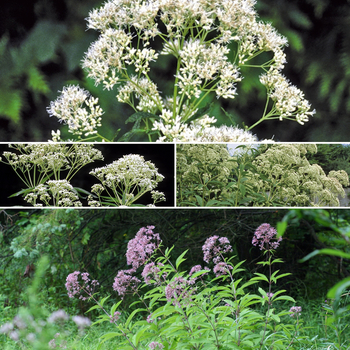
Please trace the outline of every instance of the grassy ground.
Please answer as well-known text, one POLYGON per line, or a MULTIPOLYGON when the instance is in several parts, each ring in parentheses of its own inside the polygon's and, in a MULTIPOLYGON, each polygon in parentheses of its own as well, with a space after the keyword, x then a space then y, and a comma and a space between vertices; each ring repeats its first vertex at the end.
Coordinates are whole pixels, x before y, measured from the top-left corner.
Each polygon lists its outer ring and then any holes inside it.
MULTIPOLYGON (((333 349, 350 350, 350 314, 348 311, 346 316, 339 324, 339 329, 344 330, 340 337, 342 345, 340 348, 333 345, 338 339, 336 330, 326 324, 332 314, 326 312, 322 307, 324 300, 308 301, 303 301, 296 303, 302 307, 302 317, 303 323, 302 330, 302 334, 313 340, 313 346, 306 348, 295 343, 290 349, 315 349, 319 350, 324 349, 333 349)), ((99 339, 105 333, 116 331, 112 324, 108 324, 104 323, 90 327, 84 334, 79 335, 76 331, 76 327, 68 328, 67 333, 75 334, 73 338, 71 334, 65 338, 67 349, 82 350, 97 350, 99 339)), ((0 334, 0 349, 8 350, 31 349, 33 348, 23 346, 11 340, 3 334, 0 334)), ((118 350, 118 339, 112 341, 108 341, 101 346, 99 350, 118 350)), ((6 310, 5 308, 4 313, 0 314, 0 324, 2 325, 10 320, 14 310, 6 310)))

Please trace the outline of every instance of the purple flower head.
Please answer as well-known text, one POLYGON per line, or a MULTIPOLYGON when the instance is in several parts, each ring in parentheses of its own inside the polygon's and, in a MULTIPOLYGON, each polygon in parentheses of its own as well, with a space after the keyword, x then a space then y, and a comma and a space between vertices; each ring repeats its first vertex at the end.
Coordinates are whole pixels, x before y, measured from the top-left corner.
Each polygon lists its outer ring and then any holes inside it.
POLYGON ((269 300, 273 297, 274 293, 267 292, 266 295, 267 293, 268 300, 269 300))
POLYGON ((252 244, 255 246, 259 246, 260 250, 264 250, 277 249, 279 245, 282 240, 282 237, 280 237, 276 240, 277 233, 276 229, 269 224, 265 223, 259 226, 256 230, 254 234, 254 236, 252 240, 252 244))
POLYGON ((113 316, 110 316, 110 323, 116 323, 118 321, 121 314, 119 311, 115 311, 113 316))
POLYGON ((222 259, 222 255, 223 253, 232 252, 232 248, 229 241, 226 237, 220 237, 216 235, 215 236, 209 237, 205 242, 205 243, 202 248, 204 255, 204 256, 203 260, 208 263, 212 259, 215 264, 219 263, 222 259))
POLYGON ((47 318, 48 323, 52 323, 68 321, 69 320, 69 316, 64 310, 60 309, 60 310, 55 311, 51 313, 51 315, 47 318))
POLYGON ((290 314, 290 317, 294 317, 297 316, 297 317, 301 315, 302 309, 300 306, 294 306, 290 308, 289 312, 292 312, 292 314, 290 314))
MULTIPOLYGON (((79 271, 75 271, 67 276, 66 283, 65 285, 68 292, 68 297, 72 298, 76 295, 81 293, 81 291, 85 292, 89 297, 91 297, 93 293, 94 287, 95 287, 99 284, 97 280, 93 280, 91 281, 88 273, 81 273, 82 285, 78 280, 78 276, 79 278, 80 273, 79 271)), ((86 300, 87 298, 80 294, 79 299, 86 300)))
MULTIPOLYGON (((159 274, 160 270, 160 266, 161 267, 165 266, 163 264, 158 262, 156 266, 154 262, 153 262, 146 264, 141 275, 142 275, 143 279, 146 284, 150 284, 151 280, 157 281, 156 282, 159 286, 161 282, 159 274)), ((166 278, 166 274, 163 274, 163 277, 166 278)))
POLYGON ((149 348, 152 350, 155 350, 160 349, 160 350, 164 348, 163 344, 156 342, 152 341, 154 342, 152 342, 149 344, 149 348))
POLYGON ((229 265, 225 262, 220 262, 216 264, 213 270, 213 271, 216 275, 216 277, 223 275, 224 275, 228 274, 230 269, 232 270, 233 269, 231 265, 229 265))
POLYGON ((149 314, 147 317, 147 323, 153 323, 153 321, 151 317, 152 317, 152 314, 149 314))
POLYGON ((91 324, 91 320, 89 318, 81 316, 73 316, 72 318, 73 322, 77 325, 78 328, 82 330, 83 329, 90 326, 91 324))
POLYGON ((153 253, 158 247, 161 242, 159 234, 153 232, 154 226, 147 226, 147 228, 141 228, 137 233, 134 239, 132 239, 128 242, 128 246, 126 255, 127 259, 127 264, 132 265, 133 269, 135 270, 146 262, 153 253))
POLYGON ((192 267, 189 273, 189 276, 193 276, 191 275, 197 272, 202 270, 202 269, 201 265, 196 265, 192 267))
MULTIPOLYGON (((154 323, 154 322, 156 319, 157 318, 153 319, 152 318, 152 313, 148 315, 147 318, 147 322, 150 323, 154 323)), ((158 320, 162 319, 160 318, 162 317, 158 317, 158 320)))
POLYGON ((165 294, 168 301, 172 301, 173 305, 180 305, 179 300, 180 298, 184 303, 188 303, 192 300, 190 298, 192 293, 196 290, 187 288, 192 284, 190 282, 185 279, 181 276, 177 276, 179 277, 175 277, 173 281, 168 284, 165 289, 165 294))
MULTIPOLYGON (((201 265, 196 265, 192 267, 189 273, 189 276, 191 276, 195 273, 202 270, 202 269, 201 265)), ((198 278, 199 277, 193 278, 195 277, 191 277, 191 278, 188 282, 188 283, 193 284, 195 283, 198 278)), ((205 267, 204 270, 208 270, 209 272, 209 268, 207 267, 205 267)), ((208 273, 204 273, 200 276, 199 276, 200 278, 204 275, 208 273)))
POLYGON ((117 275, 114 280, 113 286, 112 286, 114 290, 118 292, 119 295, 123 297, 128 291, 136 291, 138 284, 141 282, 137 277, 130 275, 135 272, 134 268, 129 270, 122 270, 117 273, 117 275))

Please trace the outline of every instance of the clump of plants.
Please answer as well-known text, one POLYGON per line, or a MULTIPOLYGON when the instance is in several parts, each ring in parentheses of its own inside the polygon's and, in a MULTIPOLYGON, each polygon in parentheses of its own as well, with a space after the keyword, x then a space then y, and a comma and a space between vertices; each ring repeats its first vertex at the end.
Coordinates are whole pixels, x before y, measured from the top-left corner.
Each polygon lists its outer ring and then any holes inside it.
POLYGON ((307 152, 316 153, 318 147, 314 144, 267 144, 256 147, 250 146, 239 146, 236 153, 231 158, 224 144, 210 145, 193 144, 177 145, 177 205, 182 206, 339 206, 339 197, 345 197, 344 187, 349 186, 349 176, 344 170, 332 171, 327 175, 318 164, 310 164, 306 157, 307 152))
POLYGON ((130 269, 119 271, 114 280, 113 288, 122 299, 110 308, 106 306, 109 296, 100 299, 93 289, 97 282, 91 281, 87 273, 74 272, 68 276, 66 286, 69 297, 93 301, 97 304, 88 311, 100 309, 103 313, 94 324, 107 322, 115 324, 115 331, 101 336, 101 342, 117 338, 119 349, 201 349, 208 348, 215 349, 230 348, 259 349, 270 348, 279 349, 294 348, 298 345, 307 346, 311 342, 303 333, 302 327, 301 308, 293 305, 296 300, 284 294, 285 290, 279 290, 277 286, 279 280, 289 274, 279 274, 275 266, 283 261, 273 255, 282 241, 273 227, 266 223, 257 228, 252 243, 262 251, 265 259, 258 263, 268 268, 268 274, 256 273, 249 281, 241 277, 243 261, 234 264, 230 242, 226 237, 213 236, 207 239, 203 247, 203 259, 207 266, 195 265, 188 271, 181 271, 181 263, 185 260, 186 250, 173 263, 171 257, 172 248, 163 249, 159 233, 154 233, 154 226, 142 227, 133 239, 129 241, 126 256, 130 269), (130 293, 140 299, 128 307, 133 310, 125 322, 121 320, 122 311, 118 311, 125 296, 130 293), (250 293, 246 290, 253 285, 257 285, 258 294, 250 293), (145 319, 136 316, 142 314, 145 319))
POLYGON ((3 163, 10 165, 25 185, 25 189, 18 192, 12 196, 23 196, 24 200, 35 207, 49 206, 60 207, 81 207, 82 203, 80 199, 84 196, 88 198, 88 204, 93 207, 106 206, 127 206, 136 205, 137 201, 149 191, 152 196, 152 203, 148 206, 152 206, 166 199, 164 193, 156 190, 159 182, 163 181, 164 176, 158 172, 158 168, 150 161, 146 161, 143 156, 135 154, 126 155, 110 164, 100 168, 96 168, 89 173, 101 182, 93 185, 90 192, 72 185, 71 180, 84 166, 98 160, 103 160, 103 156, 100 150, 95 149, 92 144, 79 144, 47 143, 45 144, 16 144, 10 145, 16 152, 3 152, 4 159, 0 158, 3 163))
MULTIPOLYGON (((217 1, 203 0, 181 1, 165 0, 137 1, 121 0, 110 0, 97 9, 91 11, 87 20, 89 29, 97 30, 100 34, 99 38, 91 44, 83 59, 83 67, 96 84, 108 90, 116 90, 117 100, 130 106, 135 113, 125 119, 125 123, 133 123, 132 129, 121 137, 118 141, 127 141, 137 135, 148 141, 217 141, 250 142, 258 139, 249 131, 262 122, 273 119, 290 120, 303 124, 315 113, 301 91, 290 83, 282 73, 287 58, 283 50, 288 41, 274 29, 271 24, 260 21, 252 0, 217 1), (243 78, 242 69, 257 69, 261 72, 260 83, 266 87, 267 97, 260 116, 253 125, 245 127, 234 125, 229 115, 226 125, 216 125, 217 119, 212 111, 217 104, 216 99, 233 100, 237 95, 237 85, 243 78), (159 58, 165 55, 174 67, 170 90, 164 94, 160 91, 156 69, 159 58)), ((59 97, 49 105, 48 113, 68 125, 68 131, 78 140, 114 141, 97 130, 103 123, 103 111, 98 102, 87 90, 74 85, 63 87, 59 97)), ((53 140, 60 140, 60 131, 52 132, 53 140)))

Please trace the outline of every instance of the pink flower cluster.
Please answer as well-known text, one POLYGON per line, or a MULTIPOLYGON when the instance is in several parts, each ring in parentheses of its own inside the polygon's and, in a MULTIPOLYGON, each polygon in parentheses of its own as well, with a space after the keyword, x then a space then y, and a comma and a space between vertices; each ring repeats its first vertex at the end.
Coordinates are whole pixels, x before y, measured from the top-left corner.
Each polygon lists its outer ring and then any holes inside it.
POLYGON ((215 236, 209 237, 205 242, 205 243, 202 248, 204 254, 204 258, 203 258, 205 262, 209 263, 211 259, 212 259, 215 264, 216 264, 222 261, 222 255, 223 253, 232 252, 232 248, 229 241, 226 237, 220 237, 216 235, 215 236))
POLYGON ((213 271, 216 275, 216 277, 223 275, 224 275, 228 274, 230 269, 232 270, 234 268, 230 265, 229 265, 225 262, 220 262, 216 264, 213 270, 213 271))
POLYGON ((189 303, 191 294, 194 292, 194 289, 189 289, 189 285, 191 285, 192 284, 181 276, 177 276, 179 277, 175 277, 173 281, 168 284, 165 289, 165 295, 168 301, 172 301, 173 305, 179 305, 180 307, 179 299, 182 299, 182 302, 189 303))
POLYGON ((156 342, 152 341, 154 342, 152 342, 149 344, 149 348, 152 350, 160 349, 160 350, 164 348, 163 344, 156 342))
POLYGON ((252 244, 255 246, 259 246, 260 250, 267 250, 276 249, 279 247, 281 240, 282 242, 282 237, 277 238, 276 240, 277 233, 276 229, 269 224, 267 223, 262 223, 256 230, 254 234, 254 236, 252 240, 252 244))
POLYGON ((142 282, 136 277, 131 274, 135 272, 134 268, 129 270, 120 270, 114 280, 113 286, 113 290, 117 291, 120 296, 124 296, 128 291, 136 291, 139 283, 142 282))
MULTIPOLYGON (((161 281, 159 273, 160 273, 160 267, 161 267, 165 266, 163 264, 158 262, 157 265, 153 262, 146 264, 141 275, 142 275, 143 279, 146 284, 150 284, 151 282, 151 280, 154 280, 159 286, 161 283, 161 281)), ((167 275, 165 274, 164 274, 161 276, 165 279, 167 275)))
POLYGON ((139 230, 136 235, 135 238, 129 241, 126 255, 127 259, 127 264, 132 266, 132 267, 136 272, 136 269, 144 264, 158 247, 161 242, 159 234, 153 232, 154 226, 147 226, 147 228, 144 227, 139 230))
MULTIPOLYGON (((66 282, 65 286, 68 292, 68 296, 72 299, 75 295, 79 295, 81 291, 85 292, 90 298, 92 296, 94 288, 95 287, 99 284, 97 280, 90 280, 89 275, 89 273, 80 273, 79 271, 75 271, 67 276, 66 282), (82 286, 78 280, 79 275, 81 275, 81 278, 83 282, 82 286), (91 281, 91 284, 89 284, 90 282, 91 281)), ((85 300, 88 298, 80 294, 79 299, 85 300)))
MULTIPOLYGON (((134 238, 129 241, 128 244, 126 256, 128 265, 132 265, 132 268, 128 270, 120 270, 114 280, 113 288, 120 296, 124 296, 129 291, 136 292, 138 285, 141 281, 136 277, 131 275, 136 272, 137 268, 145 264, 159 246, 161 242, 159 234, 153 232, 154 226, 147 226, 147 228, 144 227, 139 230, 134 238)), ((160 271, 158 267, 151 263, 146 265, 142 274, 143 277, 147 283, 160 271), (154 276, 149 277, 149 273, 154 276)))
POLYGON ((118 321, 121 314, 119 311, 115 311, 113 316, 110 316, 110 323, 116 323, 118 321))
POLYGON ((297 316, 297 317, 301 315, 302 309, 300 306, 294 306, 290 308, 289 312, 292 312, 292 314, 290 314, 290 317, 294 317, 297 316))

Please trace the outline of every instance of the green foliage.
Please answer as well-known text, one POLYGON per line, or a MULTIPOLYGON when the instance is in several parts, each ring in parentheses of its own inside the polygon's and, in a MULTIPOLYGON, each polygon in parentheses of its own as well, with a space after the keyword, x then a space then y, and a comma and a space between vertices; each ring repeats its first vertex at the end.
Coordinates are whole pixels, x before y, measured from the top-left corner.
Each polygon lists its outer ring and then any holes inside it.
POLYGON ((317 144, 317 153, 308 153, 306 156, 311 165, 317 163, 323 168, 326 173, 328 173, 332 170, 343 170, 350 174, 350 148, 348 145, 338 144, 317 144))
POLYGON ((315 153, 317 149, 316 145, 299 144, 282 144, 260 145, 257 150, 251 146, 240 145, 233 156, 229 157, 225 145, 195 145, 177 145, 177 205, 182 206, 278 206, 340 206, 338 197, 345 197, 343 186, 349 186, 349 176, 344 170, 330 171, 328 177, 318 164, 311 165, 306 157, 306 153, 315 153))
POLYGON ((42 94, 47 96, 50 90, 47 80, 43 72, 41 71, 40 66, 54 60, 58 46, 66 30, 63 24, 55 24, 45 20, 37 22, 36 26, 33 28, 19 47, 11 46, 8 36, 4 35, 1 39, 0 44, 0 78, 1 82, 0 91, 0 115, 8 118, 13 122, 17 124, 20 122, 21 114, 27 103, 23 92, 27 90, 32 93, 36 100, 42 94))
MULTIPOLYGON (((345 116, 349 111, 350 106, 348 98, 350 83, 349 75, 350 69, 349 55, 350 51, 350 38, 348 29, 349 23, 349 5, 345 2, 334 2, 330 0, 322 0, 294 1, 282 0, 277 3, 270 0, 258 1, 257 5, 262 17, 271 20, 275 27, 289 39, 288 64, 286 68, 286 74, 292 81, 296 81, 300 87, 311 101, 317 110, 316 119, 312 124, 299 132, 294 129, 294 133, 298 133, 297 140, 314 141, 347 141, 348 137, 347 123, 345 116)), ((285 138, 279 140, 291 140, 293 130, 285 130, 285 138)))
MULTIPOLYGON (((309 211, 305 213, 293 211, 289 212, 282 221, 287 222, 296 218, 299 220, 306 214, 314 217, 316 221, 320 222, 324 226, 329 228, 337 234, 335 236, 320 236, 320 243, 324 246, 328 245, 328 246, 340 248, 341 249, 324 248, 319 250, 315 250, 299 261, 304 262, 318 255, 328 255, 334 257, 339 257, 341 262, 345 259, 347 262, 350 258, 350 238, 349 221, 346 221, 347 226, 343 227, 336 226, 326 211, 309 211)), ((331 303, 326 303, 324 306, 325 311, 330 314, 327 318, 325 326, 328 327, 334 331, 337 339, 336 347, 340 349, 344 346, 344 342, 348 339, 347 335, 349 332, 348 324, 344 320, 349 317, 350 313, 349 294, 350 278, 346 277, 333 286, 327 293, 327 297, 331 299, 331 303)))

